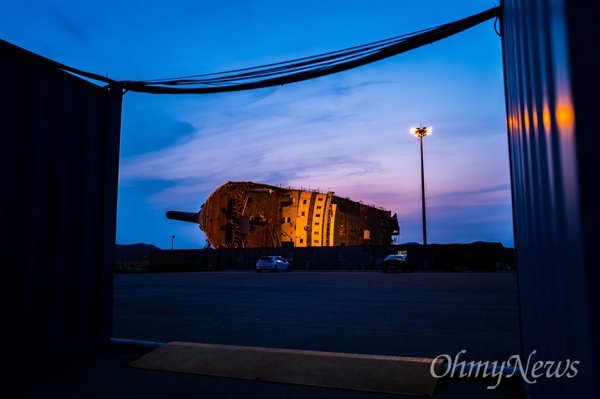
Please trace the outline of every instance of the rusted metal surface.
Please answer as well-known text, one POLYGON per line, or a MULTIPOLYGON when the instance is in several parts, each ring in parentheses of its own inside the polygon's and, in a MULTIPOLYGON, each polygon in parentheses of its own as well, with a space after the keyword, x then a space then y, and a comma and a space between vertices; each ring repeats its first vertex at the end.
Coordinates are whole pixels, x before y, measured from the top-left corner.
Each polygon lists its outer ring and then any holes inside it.
POLYGON ((259 183, 244 181, 242 182, 229 182, 216 189, 209 197, 196 216, 188 212, 169 211, 166 217, 178 220, 199 223, 211 245, 215 248, 297 247, 311 247, 357 245, 384 245, 392 243, 392 237, 400 233, 396 215, 392 216, 390 211, 363 204, 346 198, 335 196, 333 192, 324 193, 313 191, 281 187, 259 183))

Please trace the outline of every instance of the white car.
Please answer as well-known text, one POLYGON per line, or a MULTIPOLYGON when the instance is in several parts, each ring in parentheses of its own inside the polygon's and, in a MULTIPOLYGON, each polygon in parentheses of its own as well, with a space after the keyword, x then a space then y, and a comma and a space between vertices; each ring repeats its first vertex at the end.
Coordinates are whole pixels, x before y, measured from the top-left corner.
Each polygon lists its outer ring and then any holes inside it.
POLYGON ((256 262, 256 271, 260 272, 264 270, 269 270, 275 272, 279 270, 290 271, 291 269, 290 264, 285 259, 280 256, 263 256, 256 262))

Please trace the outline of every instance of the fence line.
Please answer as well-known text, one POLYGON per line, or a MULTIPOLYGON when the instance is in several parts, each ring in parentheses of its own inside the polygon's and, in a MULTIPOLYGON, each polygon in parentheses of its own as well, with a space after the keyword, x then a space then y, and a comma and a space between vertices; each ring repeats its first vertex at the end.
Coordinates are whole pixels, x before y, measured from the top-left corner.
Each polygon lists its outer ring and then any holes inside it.
POLYGON ((173 250, 155 250, 150 252, 150 264, 154 266, 179 263, 209 264, 216 270, 253 270, 258 259, 265 255, 278 255, 288 260, 294 270, 378 270, 385 256, 403 251, 407 252, 409 261, 415 269, 452 270, 515 270, 514 253, 513 248, 505 248, 499 243, 473 243, 471 244, 451 244, 443 245, 435 244, 424 247, 419 244, 410 244, 371 246, 302 247, 254 248, 185 249, 173 250))

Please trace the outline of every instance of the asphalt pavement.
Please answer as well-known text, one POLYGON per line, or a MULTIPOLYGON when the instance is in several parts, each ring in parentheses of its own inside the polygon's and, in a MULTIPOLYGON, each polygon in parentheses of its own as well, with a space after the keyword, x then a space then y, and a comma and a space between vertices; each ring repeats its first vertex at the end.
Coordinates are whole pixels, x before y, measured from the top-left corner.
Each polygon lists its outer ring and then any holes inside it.
MULTIPOLYGON (((511 272, 453 273, 424 272, 406 273, 383 273, 379 271, 259 273, 248 271, 217 272, 134 274, 116 274, 115 281, 113 337, 117 339, 162 343, 175 341, 297 350, 428 358, 440 357, 467 362, 502 362, 520 353, 519 318, 516 274, 511 272)), ((114 346, 107 352, 33 369, 1 375, 1 385, 7 398, 245 398, 402 398, 411 396, 229 378, 131 368, 129 364, 144 354, 131 348, 114 346)), ((526 398, 525 386, 520 378, 479 377, 473 378, 461 377, 458 372, 450 379, 449 373, 437 382, 433 398, 526 398)))

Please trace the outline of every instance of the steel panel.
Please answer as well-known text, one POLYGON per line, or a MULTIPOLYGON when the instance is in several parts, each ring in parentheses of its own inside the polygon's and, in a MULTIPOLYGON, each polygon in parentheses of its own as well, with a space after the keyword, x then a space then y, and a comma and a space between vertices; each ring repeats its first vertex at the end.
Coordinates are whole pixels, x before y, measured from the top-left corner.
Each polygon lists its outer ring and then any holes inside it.
MULTIPOLYGON (((600 393, 597 360, 600 354, 596 337, 600 336, 598 325, 598 257, 594 241, 599 220, 598 201, 598 185, 600 178, 597 156, 591 156, 592 151, 597 151, 600 141, 592 123, 594 110, 586 96, 600 69, 597 52, 590 43, 597 43, 598 35, 584 20, 594 13, 586 8, 584 1, 527 1, 505 0, 503 6, 502 28, 507 118, 512 186, 515 238, 518 269, 522 335, 522 358, 525 363, 530 355, 532 362, 560 361, 563 369, 567 362, 578 361, 576 376, 556 378, 545 375, 526 385, 531 398, 598 397, 600 393)), ((529 363, 529 379, 534 380, 529 363)))
POLYGON ((102 88, 70 74, 44 64, 44 59, 1 40, 0 45, 0 73, 2 106, 0 110, 0 218, 2 228, 0 234, 2 308, 4 317, 0 341, 3 358, 2 369, 27 367, 108 349, 112 324, 113 269, 115 239, 121 107, 122 94, 102 88))

